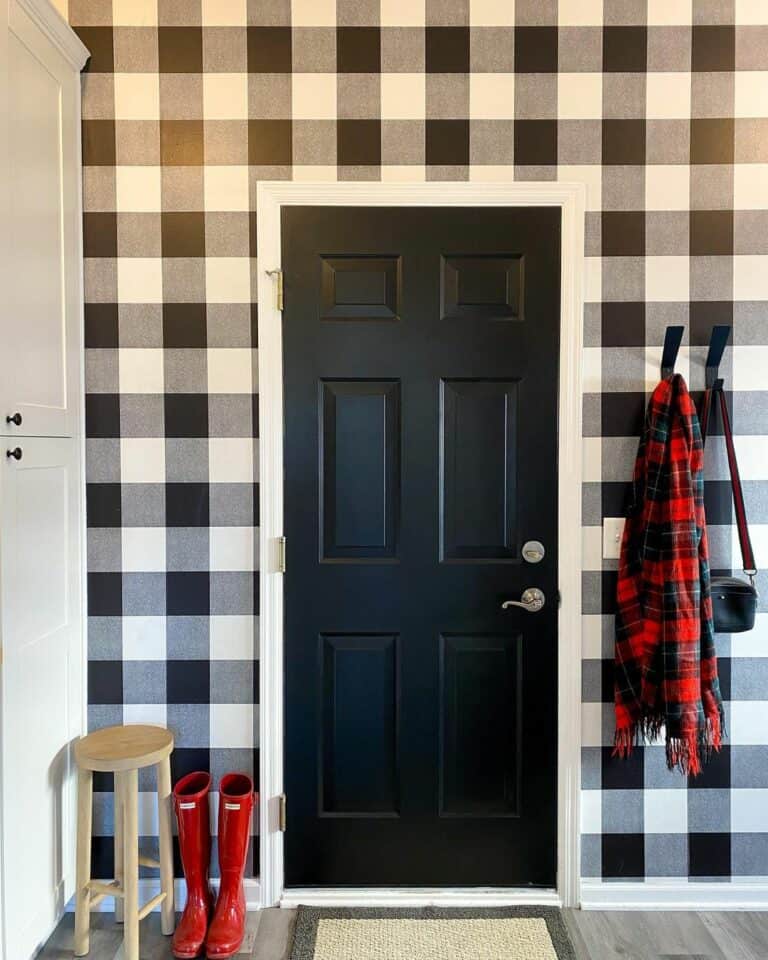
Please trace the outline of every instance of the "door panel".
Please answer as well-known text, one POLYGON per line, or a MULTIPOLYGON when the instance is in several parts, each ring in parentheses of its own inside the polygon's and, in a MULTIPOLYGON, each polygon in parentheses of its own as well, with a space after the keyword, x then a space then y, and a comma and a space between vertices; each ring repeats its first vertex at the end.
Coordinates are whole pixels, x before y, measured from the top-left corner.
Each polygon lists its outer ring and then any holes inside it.
POLYGON ((323 545, 322 560, 384 560, 395 556, 399 493, 399 386, 397 382, 365 381, 323 381, 321 385, 320 502, 323 545))
POLYGON ((8 40, 9 116, 9 226, 13 265, 5 304, 4 375, 0 384, 0 434, 12 436, 73 436, 80 391, 78 377, 81 321, 79 304, 82 255, 78 240, 77 203, 80 185, 76 140, 79 78, 20 6, 12 3, 10 13, 11 29, 8 40), (18 424, 5 419, 18 415, 18 424))
POLYGON ((470 320, 522 320, 522 276, 523 256, 505 257, 482 255, 466 256, 449 256, 443 258, 441 313, 444 319, 463 318, 470 320))
POLYGON ((1 591, 3 664, 2 669, 3 814, 5 932, 8 957, 33 957, 42 936, 49 934, 70 895, 74 858, 73 812, 74 808, 74 767, 69 744, 81 729, 81 717, 73 713, 72 704, 81 702, 81 606, 79 567, 79 479, 76 444, 69 439, 20 439, 21 460, 3 458, 0 468, 0 568, 4 571, 1 591))
POLYGON ((398 257, 369 256, 365 257, 348 256, 344 257, 322 257, 322 286, 321 319, 326 320, 348 320, 357 321, 398 319, 400 286, 399 281, 400 262, 398 257))
POLYGON ((286 881, 289 886, 462 886, 555 885, 557 746, 557 411, 560 245, 559 211, 551 209, 339 208, 294 207, 283 211, 285 454, 285 526, 290 560, 285 578, 286 790, 288 797, 286 881), (543 589, 548 601, 538 614, 500 607, 528 587, 543 589), (543 542, 547 556, 534 567, 523 561, 520 545, 531 538, 543 542))
POLYGON ((323 706, 322 735, 322 815, 347 814, 398 815, 398 742, 397 729, 398 695, 397 637, 384 635, 356 636, 339 635, 321 637, 322 653, 321 695, 323 706))
POLYGON ((517 517, 516 495, 518 458, 517 443, 517 382, 478 380, 471 381, 443 380, 441 384, 441 515, 442 557, 446 560, 489 560, 516 559, 519 555, 516 539, 517 517))
POLYGON ((520 635, 495 637, 447 636, 441 637, 441 816, 518 816, 521 745, 520 709, 522 700, 519 688, 520 675, 521 639, 520 635))

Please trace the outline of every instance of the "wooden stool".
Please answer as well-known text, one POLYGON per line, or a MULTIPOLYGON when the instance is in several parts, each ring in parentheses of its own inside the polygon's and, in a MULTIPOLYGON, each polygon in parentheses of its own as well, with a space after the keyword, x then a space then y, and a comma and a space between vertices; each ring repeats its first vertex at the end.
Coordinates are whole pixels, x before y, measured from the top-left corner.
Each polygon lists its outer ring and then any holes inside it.
POLYGON ((139 960, 139 921, 161 903, 161 930, 166 935, 173 933, 175 920, 171 814, 171 784, 170 757, 174 744, 173 735, 164 727, 149 725, 112 726, 94 732, 75 743, 75 756, 78 766, 78 797, 76 907, 74 953, 79 957, 89 953, 89 910, 107 897, 115 897, 115 920, 124 923, 124 960, 139 960), (115 773, 115 880, 107 884, 91 879, 91 847, 93 771, 115 773), (157 788, 159 827, 159 861, 138 855, 138 770, 151 765, 157 765, 157 788), (161 892, 142 907, 138 902, 138 877, 140 865, 160 869, 161 892))

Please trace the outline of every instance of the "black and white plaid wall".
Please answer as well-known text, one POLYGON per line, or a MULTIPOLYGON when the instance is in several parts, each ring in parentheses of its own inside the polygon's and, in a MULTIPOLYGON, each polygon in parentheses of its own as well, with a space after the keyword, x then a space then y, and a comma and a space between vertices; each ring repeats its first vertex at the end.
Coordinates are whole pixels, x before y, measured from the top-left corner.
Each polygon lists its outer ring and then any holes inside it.
MULTIPOLYGON (((252 769, 258 752, 257 549, 258 526, 254 199, 258 179, 579 180, 588 184, 584 434, 583 876, 597 878, 724 878, 768 875, 768 601, 754 633, 718 640, 730 732, 728 745, 703 776, 690 784, 665 770, 662 747, 640 749, 629 763, 610 760, 612 617, 616 562, 602 560, 601 517, 621 515, 647 391, 656 382, 665 325, 683 323, 689 331, 678 367, 700 391, 711 324, 734 324, 726 368, 758 562, 768 560, 768 4, 761 0, 263 0, 69 0, 69 18, 93 54, 84 81, 84 151, 91 725, 137 720, 166 722, 176 734, 175 775, 197 767, 252 769)), ((729 568, 733 535, 722 438, 714 436, 708 454, 708 501, 714 569, 729 568)), ((110 805, 102 792, 98 873, 111 874, 110 805)), ((147 812, 143 831, 151 836, 155 825, 147 812)))

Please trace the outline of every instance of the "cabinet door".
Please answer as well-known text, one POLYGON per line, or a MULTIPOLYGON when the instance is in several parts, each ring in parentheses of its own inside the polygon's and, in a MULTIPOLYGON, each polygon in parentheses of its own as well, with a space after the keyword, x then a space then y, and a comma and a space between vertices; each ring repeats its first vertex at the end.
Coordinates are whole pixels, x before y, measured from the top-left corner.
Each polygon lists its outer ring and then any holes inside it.
POLYGON ((34 438, 0 446, 0 623, 2 631, 2 824, 5 957, 27 960, 50 933, 74 889, 75 779, 70 743, 83 729, 83 658, 81 572, 80 487, 76 440, 34 438), (6 448, 21 450, 21 459, 7 458, 6 448))
POLYGON ((78 207, 79 175, 79 76, 15 1, 10 3, 7 61, 8 78, 7 201, 9 259, 7 275, 8 296, 3 298, 1 331, 2 337, 3 376, 0 380, 0 433, 10 436, 72 436, 77 422, 76 408, 80 394, 79 374, 81 257, 78 207))

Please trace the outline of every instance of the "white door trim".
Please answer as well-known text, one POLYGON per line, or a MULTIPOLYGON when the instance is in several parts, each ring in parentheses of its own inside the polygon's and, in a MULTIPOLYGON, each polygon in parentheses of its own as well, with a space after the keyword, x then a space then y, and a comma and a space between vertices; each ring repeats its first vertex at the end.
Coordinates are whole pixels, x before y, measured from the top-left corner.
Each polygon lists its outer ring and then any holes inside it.
POLYGON ((284 890, 280 902, 281 907, 292 908, 302 905, 325 907, 391 907, 406 908, 428 906, 455 907, 500 907, 513 905, 562 906, 562 899, 556 890, 521 888, 490 888, 291 888, 284 890))
MULTIPOLYGON (((279 797, 283 789, 283 584, 278 565, 277 538, 283 536, 283 399, 282 320, 276 306, 273 279, 267 272, 281 268, 281 207, 290 205, 375 206, 558 206, 562 212, 561 296, 561 335, 559 381, 559 570, 560 588, 558 698, 558 860, 556 900, 570 907, 579 902, 579 812, 581 720, 581 428, 585 185, 578 183, 542 182, 481 183, 425 182, 420 183, 263 181, 257 184, 258 317, 260 536, 260 612, 259 635, 260 665, 260 850, 262 906, 288 903, 293 891, 284 894, 283 837, 279 830, 279 797)), ((441 902, 460 891, 409 891, 415 904, 441 902)), ((500 895, 517 901, 516 890, 477 891, 482 903, 496 902, 500 895)), ((376 891, 348 891, 348 903, 354 895, 375 896, 376 891)))

